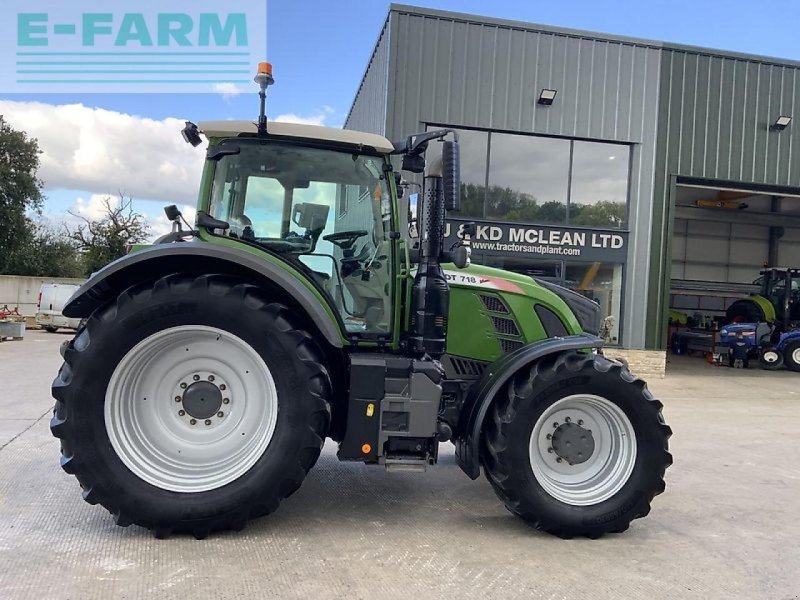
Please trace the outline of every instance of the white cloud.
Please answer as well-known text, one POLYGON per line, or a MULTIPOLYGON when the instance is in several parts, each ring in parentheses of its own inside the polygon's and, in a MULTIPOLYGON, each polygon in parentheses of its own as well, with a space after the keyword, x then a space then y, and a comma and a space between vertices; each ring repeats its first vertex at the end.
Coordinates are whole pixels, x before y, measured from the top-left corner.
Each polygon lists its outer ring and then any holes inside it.
POLYGON ((105 214, 105 209, 104 200, 108 197, 111 208, 119 206, 119 197, 102 194, 92 194, 88 200, 81 197, 76 198, 75 202, 70 207, 70 212, 80 217, 83 217, 92 221, 101 219, 105 214))
POLYGON ((156 120, 103 109, 87 107, 81 104, 53 105, 36 102, 21 102, 0 100, 0 113, 14 128, 21 129, 38 139, 42 151, 39 175, 47 188, 77 189, 96 194, 116 196, 121 190, 127 196, 175 202, 192 202, 196 196, 203 164, 203 145, 194 148, 184 142, 180 134, 185 122, 174 118, 156 120))
POLYGON ((322 126, 324 125, 331 126, 326 123, 336 112, 332 107, 325 105, 321 109, 314 111, 311 115, 305 116, 300 116, 294 113, 285 113, 277 116, 274 120, 280 122, 315 125, 322 126))
POLYGON ((222 95, 224 100, 228 100, 233 97, 237 96, 243 92, 243 90, 233 83, 229 82, 223 82, 219 83, 215 83, 213 86, 213 90, 214 92, 222 95))

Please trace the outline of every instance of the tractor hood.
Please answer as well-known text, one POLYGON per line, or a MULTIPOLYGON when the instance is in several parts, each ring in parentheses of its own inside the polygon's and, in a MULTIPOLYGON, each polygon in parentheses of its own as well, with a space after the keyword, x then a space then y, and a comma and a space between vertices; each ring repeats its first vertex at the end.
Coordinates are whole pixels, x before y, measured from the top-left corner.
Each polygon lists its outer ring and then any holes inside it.
POLYGON ((564 302, 579 326, 580 330, 595 335, 599 332, 601 318, 599 305, 592 300, 578 293, 561 286, 525 275, 490 267, 475 265, 460 269, 451 264, 442 264, 449 285, 453 287, 468 287, 522 295, 551 304, 564 302))

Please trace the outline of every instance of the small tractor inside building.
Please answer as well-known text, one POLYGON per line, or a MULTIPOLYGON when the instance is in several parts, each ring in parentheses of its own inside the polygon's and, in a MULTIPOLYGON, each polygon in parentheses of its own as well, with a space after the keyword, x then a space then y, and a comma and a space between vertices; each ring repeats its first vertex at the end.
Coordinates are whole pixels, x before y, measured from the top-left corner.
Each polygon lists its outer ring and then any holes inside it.
POLYGON ((522 275, 469 264, 469 226, 461 243, 446 248, 443 241, 445 213, 459 211, 459 147, 453 130, 427 131, 394 143, 377 134, 266 121, 264 101, 273 70, 262 62, 256 80, 262 87, 259 120, 188 123, 183 136, 195 146, 209 139, 195 223, 187 229, 177 208, 167 207, 173 233, 106 266, 75 293, 63 313, 87 322, 62 349, 64 362, 51 388, 56 402, 50 429, 61 442, 61 467, 78 478, 86 502, 103 505, 121 526, 137 524, 161 537, 184 532, 202 538, 214 531, 243 528, 248 520, 271 513, 298 488, 318 458, 327 437, 338 445, 338 458, 398 470, 422 470, 436 463, 441 442, 453 442, 459 467, 473 480, 483 473, 508 510, 542 530, 565 538, 625 531, 633 519, 647 516, 653 497, 664 491, 664 472, 672 462, 661 404, 624 365, 602 356, 598 305, 578 293, 522 275), (422 180, 415 248, 403 234, 411 222, 401 191, 401 170, 422 180))

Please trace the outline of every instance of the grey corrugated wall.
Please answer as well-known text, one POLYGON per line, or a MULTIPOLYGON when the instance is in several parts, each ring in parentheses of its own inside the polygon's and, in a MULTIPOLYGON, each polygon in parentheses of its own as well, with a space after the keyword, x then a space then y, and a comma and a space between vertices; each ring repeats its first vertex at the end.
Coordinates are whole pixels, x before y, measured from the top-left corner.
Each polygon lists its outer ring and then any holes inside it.
MULTIPOLYGON (((671 251, 672 182, 678 177, 696 178, 738 183, 800 187, 800 141, 793 141, 795 124, 781 132, 770 131, 769 127, 779 115, 800 115, 800 64, 774 62, 756 57, 741 57, 691 49, 666 48, 662 51, 661 86, 656 178, 654 196, 654 216, 652 250, 651 289, 649 293, 649 313, 662 314, 667 299, 671 251)), ((648 345, 658 346, 664 343, 663 325, 651 318, 648 328, 648 345)))
POLYGON ((390 37, 389 32, 389 20, 387 19, 375 46, 364 76, 345 122, 344 128, 380 134, 385 134, 390 53, 389 48, 390 37))
POLYGON ((438 11, 393 5, 388 16, 391 53, 388 83, 388 112, 384 113, 370 101, 378 91, 367 92, 371 74, 368 70, 351 114, 364 116, 349 119, 345 127, 358 129, 357 122, 368 123, 385 116, 387 137, 398 138, 421 129, 425 122, 631 143, 633 147, 629 218, 631 233, 624 302, 623 345, 635 348, 644 347, 645 297, 648 287, 650 234, 660 62, 658 46, 622 40, 610 40, 572 32, 543 30, 521 23, 500 21, 438 11), (541 88, 558 89, 558 99, 550 108, 536 105, 541 88))

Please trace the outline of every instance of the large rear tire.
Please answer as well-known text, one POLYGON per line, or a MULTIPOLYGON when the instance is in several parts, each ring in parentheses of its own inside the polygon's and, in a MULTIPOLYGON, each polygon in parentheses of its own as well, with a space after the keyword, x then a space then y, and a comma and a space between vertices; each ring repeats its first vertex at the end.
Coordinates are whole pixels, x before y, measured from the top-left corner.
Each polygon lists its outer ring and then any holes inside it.
POLYGON ((297 328, 287 307, 270 301, 257 287, 223 275, 194 276, 171 275, 152 283, 134 286, 94 314, 63 352, 65 361, 51 389, 57 401, 50 429, 61 442, 61 466, 79 479, 85 501, 106 507, 119 525, 137 524, 154 531, 159 538, 177 532, 203 537, 213 531, 242 528, 248 520, 274 511, 281 500, 295 491, 318 458, 330 422, 330 382, 317 345, 308 333, 297 328))
POLYGON ((643 381, 634 377, 624 366, 600 356, 572 353, 542 359, 516 375, 496 400, 484 426, 482 460, 487 478, 508 509, 541 530, 566 538, 577 536, 598 537, 606 533, 625 531, 632 520, 648 514, 652 498, 664 491, 664 472, 672 462, 667 441, 672 432, 662 419, 662 404, 651 395, 643 381))
POLYGON ((752 300, 746 299, 741 299, 734 302, 730 305, 726 311, 726 319, 727 323, 757 323, 766 321, 766 317, 762 308, 752 300))

